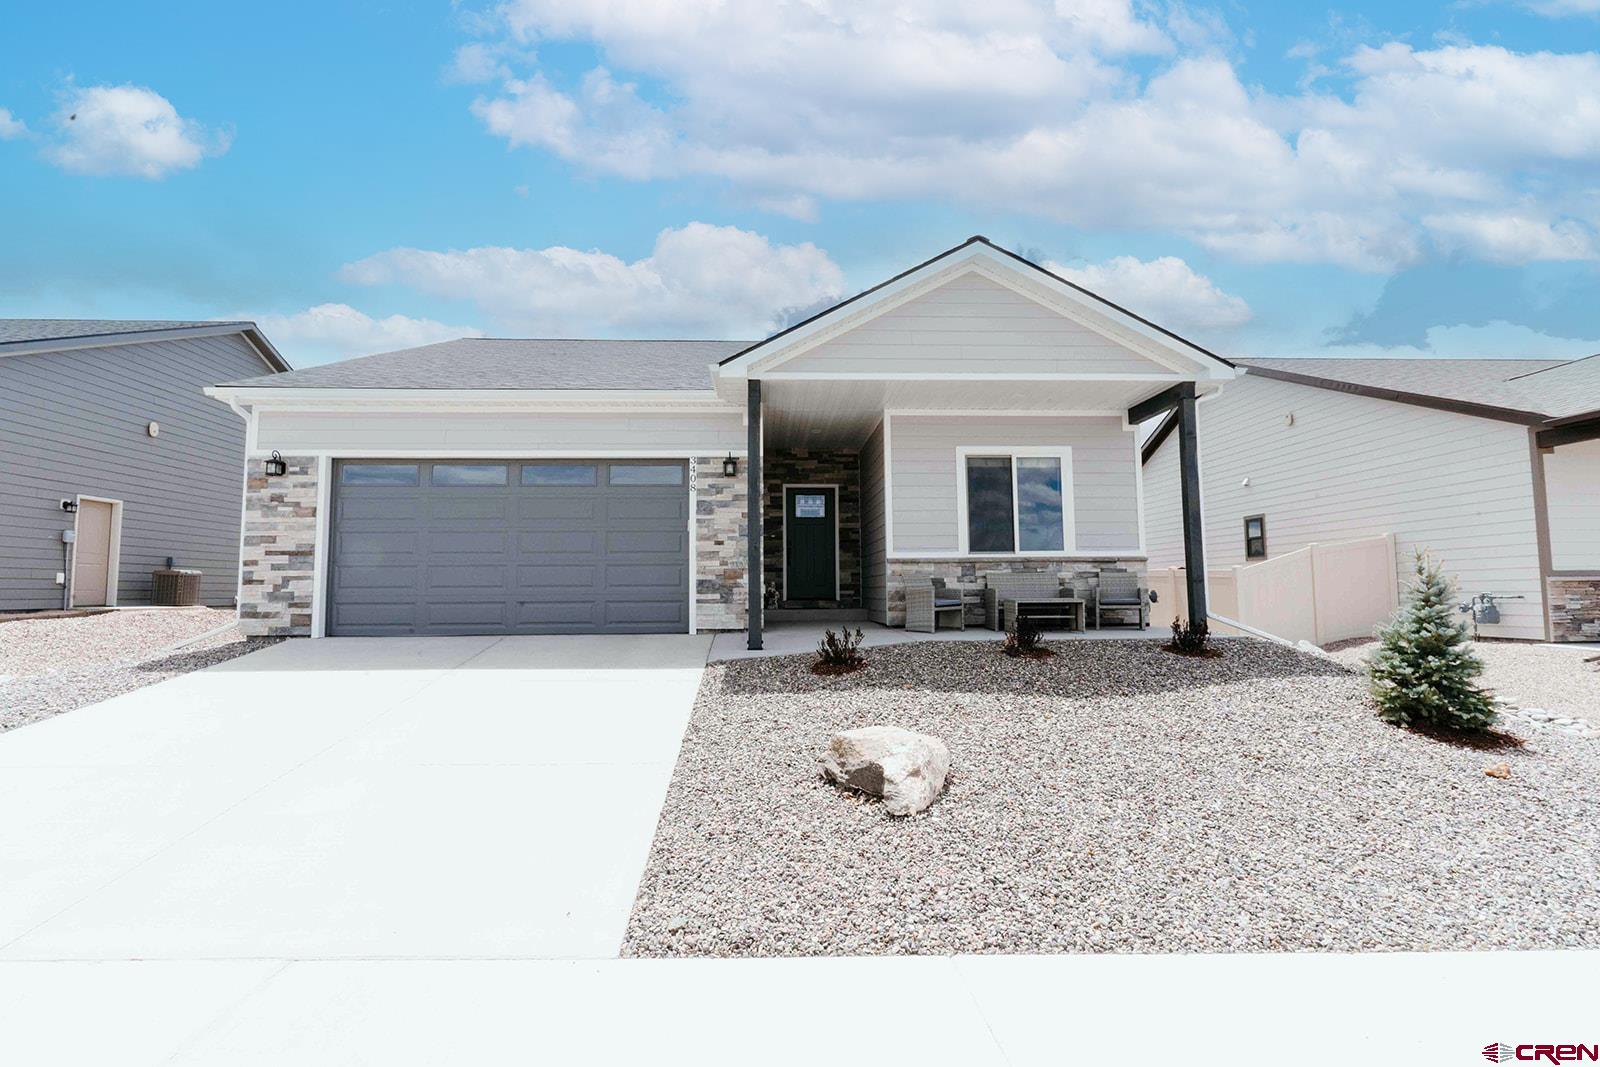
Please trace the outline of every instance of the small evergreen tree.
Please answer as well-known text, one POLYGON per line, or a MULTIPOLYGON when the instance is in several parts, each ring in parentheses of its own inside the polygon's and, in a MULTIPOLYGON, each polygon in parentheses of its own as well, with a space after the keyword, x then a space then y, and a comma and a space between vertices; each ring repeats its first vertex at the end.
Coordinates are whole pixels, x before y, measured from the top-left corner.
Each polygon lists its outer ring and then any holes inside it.
POLYGON ((1371 690, 1385 719, 1403 725, 1423 725, 1456 730, 1476 730, 1491 726, 1495 716, 1493 701, 1475 682, 1484 666, 1471 649, 1467 625, 1456 618, 1451 585, 1428 555, 1419 550, 1415 561, 1416 583, 1408 590, 1407 602, 1389 625, 1379 630, 1380 647, 1372 656, 1369 671, 1371 690))

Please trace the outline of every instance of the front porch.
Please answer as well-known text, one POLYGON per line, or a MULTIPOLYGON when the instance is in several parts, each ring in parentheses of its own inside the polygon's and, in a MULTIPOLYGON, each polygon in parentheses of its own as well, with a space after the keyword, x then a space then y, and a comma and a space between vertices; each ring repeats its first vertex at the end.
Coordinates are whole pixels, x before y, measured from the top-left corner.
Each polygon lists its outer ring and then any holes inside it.
MULTIPOLYGON (((787 619, 781 621, 768 621, 764 627, 762 649, 749 650, 745 633, 732 631, 715 634, 708 659, 713 662, 812 653, 816 650, 825 630, 859 629, 864 633, 863 648, 927 642, 999 642, 1006 634, 968 623, 966 630, 940 629, 934 633, 920 633, 869 621, 837 621, 830 619, 815 621, 787 619)), ((1048 643, 1115 640, 1168 640, 1171 635, 1170 626, 1153 624, 1143 629, 1131 626, 1112 626, 1080 632, 1046 631, 1048 643)))

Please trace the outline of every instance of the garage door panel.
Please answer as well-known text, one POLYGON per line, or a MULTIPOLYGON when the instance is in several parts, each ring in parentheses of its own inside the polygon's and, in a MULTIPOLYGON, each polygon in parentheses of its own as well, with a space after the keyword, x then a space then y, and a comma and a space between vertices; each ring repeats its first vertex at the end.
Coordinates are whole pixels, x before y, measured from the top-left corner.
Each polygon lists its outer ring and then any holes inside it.
POLYGON ((469 564, 463 565, 434 563, 427 568, 425 589, 436 592, 458 589, 502 589, 506 583, 508 568, 503 564, 469 564))
POLYGON ((610 590, 664 590, 673 595, 687 584, 687 569, 679 565, 628 565, 611 563, 605 569, 605 589, 610 590))
POLYGON ((607 501, 607 518, 614 521, 643 520, 647 521, 676 520, 687 521, 687 501, 680 496, 666 497, 655 493, 631 495, 613 490, 613 494, 607 501))
POLYGON ((638 530, 634 531, 607 531, 605 539, 605 549, 608 556, 633 553, 658 553, 675 556, 686 551, 687 533, 678 531, 654 530, 656 531, 638 530))
POLYGON ((522 600, 517 603, 517 621, 520 626, 527 627, 555 626, 568 628, 565 632, 582 632, 582 628, 593 628, 603 623, 594 601, 564 599, 548 601, 522 600))
POLYGON ((453 553, 464 555, 481 554, 505 555, 512 539, 509 531, 497 529, 487 530, 475 528, 444 530, 430 530, 419 538, 421 550, 431 555, 453 553))
POLYGON ((339 495, 337 516, 340 522, 351 522, 367 520, 384 523, 419 519, 423 512, 423 502, 413 496, 403 496, 398 494, 415 492, 415 490, 375 489, 362 489, 359 493, 348 488, 339 495))
POLYGON ((571 595, 573 589, 592 590, 600 570, 599 565, 569 564, 524 564, 517 567, 517 587, 519 592, 542 589, 559 590, 565 595, 571 595))
POLYGON ((522 474, 519 462, 503 463, 506 485, 433 484, 434 464, 423 463, 417 485, 364 485, 335 478, 329 630, 340 635, 629 632, 681 632, 687 628, 690 577, 687 478, 677 486, 612 484, 607 460, 571 462, 592 484, 557 485, 546 460, 532 476, 522 474))
POLYGON ((390 589, 395 588, 414 589, 417 584, 418 567, 387 565, 354 565, 341 563, 335 570, 335 579, 341 589, 390 589))
POLYGON ((433 487, 426 506, 426 517, 436 523, 470 522, 491 519, 504 521, 508 515, 510 503, 501 489, 487 490, 479 488, 433 487))
POLYGON ((601 533, 587 531, 522 531, 517 534, 517 550, 522 557, 532 556, 577 555, 588 557, 598 556, 602 550, 601 533))
POLYGON ((516 502, 518 516, 530 522, 570 522, 575 521, 589 523, 600 517, 603 503, 596 491, 590 489, 585 496, 546 495, 546 490, 525 490, 516 502))

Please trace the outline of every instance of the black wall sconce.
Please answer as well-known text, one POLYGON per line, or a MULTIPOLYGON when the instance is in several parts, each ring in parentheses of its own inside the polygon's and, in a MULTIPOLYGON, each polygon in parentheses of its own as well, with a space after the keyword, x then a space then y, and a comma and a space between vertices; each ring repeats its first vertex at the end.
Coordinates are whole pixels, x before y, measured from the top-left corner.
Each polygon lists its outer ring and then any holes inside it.
POLYGON ((722 466, 723 474, 727 477, 733 477, 737 475, 738 469, 737 461, 730 453, 724 460, 722 466))
POLYGON ((269 477, 276 477, 285 475, 287 471, 287 465, 277 450, 273 450, 270 458, 265 463, 265 474, 269 477))
POLYGON ((63 512, 70 513, 76 513, 79 509, 79 505, 76 500, 68 499, 62 499, 60 502, 60 507, 63 512))

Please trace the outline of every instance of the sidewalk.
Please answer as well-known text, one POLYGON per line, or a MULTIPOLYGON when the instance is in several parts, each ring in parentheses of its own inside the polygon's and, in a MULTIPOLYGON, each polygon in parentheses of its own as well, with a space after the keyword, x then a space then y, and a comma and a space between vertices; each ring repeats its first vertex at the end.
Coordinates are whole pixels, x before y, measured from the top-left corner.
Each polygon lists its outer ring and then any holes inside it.
POLYGON ((966 1065, 1224 1063, 1465 1065, 1480 1061, 1485 1044, 1598 1042, 1600 1027, 1588 982, 1600 960, 1595 953, 1447 954, 1374 955, 957 957, 707 960, 130 961, 0 964, 0 1061, 35 1067, 72 1064, 349 1065, 548 1063, 851 1064, 933 1063, 966 1065))

